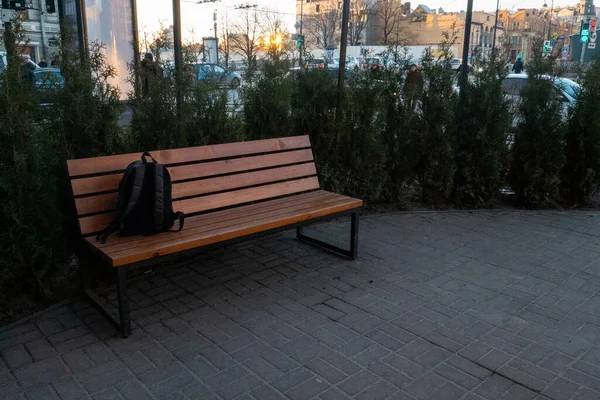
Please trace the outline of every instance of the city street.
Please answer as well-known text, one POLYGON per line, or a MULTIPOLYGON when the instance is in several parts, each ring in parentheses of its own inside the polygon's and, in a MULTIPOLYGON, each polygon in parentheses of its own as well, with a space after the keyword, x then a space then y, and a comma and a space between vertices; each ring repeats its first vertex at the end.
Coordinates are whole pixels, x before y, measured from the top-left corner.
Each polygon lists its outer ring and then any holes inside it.
MULTIPOLYGON (((130 338, 122 340, 100 315, 81 300, 63 304, 0 330, 0 399, 232 399, 392 399, 471 400, 496 399, 595 400, 600 398, 600 263, 600 212, 551 212, 501 211, 495 212, 403 213, 362 217, 358 261, 346 261, 295 241, 291 232, 260 239, 213 252, 192 261, 143 276, 130 284, 134 329, 130 338)), ((322 225, 318 233, 343 239, 348 229, 342 223, 322 225)), ((103 295, 114 303, 113 291, 103 295)))

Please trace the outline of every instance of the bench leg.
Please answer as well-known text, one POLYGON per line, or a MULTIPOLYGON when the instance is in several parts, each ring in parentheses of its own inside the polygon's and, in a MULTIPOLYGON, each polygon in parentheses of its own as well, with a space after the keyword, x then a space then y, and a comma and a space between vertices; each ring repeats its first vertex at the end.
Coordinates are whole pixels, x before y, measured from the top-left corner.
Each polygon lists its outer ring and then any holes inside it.
POLYGON ((116 268, 118 309, 118 317, 115 313, 114 307, 107 303, 103 298, 99 296, 91 289, 89 275, 89 267, 88 263, 89 259, 85 258, 80 260, 80 273, 82 281, 82 288, 86 297, 107 319, 122 335, 125 339, 131 334, 130 311, 129 303, 127 295, 126 280, 126 270, 124 267, 116 268))
POLYGON ((126 338, 131 334, 130 313, 129 300, 128 300, 126 283, 126 268, 122 267, 117 268, 117 295, 118 299, 119 319, 119 323, 122 335, 126 338))
POLYGON ((306 235, 303 232, 302 227, 298 227, 296 231, 297 237, 300 240, 314 245, 351 259, 355 260, 357 256, 358 246, 358 238, 359 216, 358 212, 351 213, 350 250, 342 249, 338 247, 314 238, 306 235))

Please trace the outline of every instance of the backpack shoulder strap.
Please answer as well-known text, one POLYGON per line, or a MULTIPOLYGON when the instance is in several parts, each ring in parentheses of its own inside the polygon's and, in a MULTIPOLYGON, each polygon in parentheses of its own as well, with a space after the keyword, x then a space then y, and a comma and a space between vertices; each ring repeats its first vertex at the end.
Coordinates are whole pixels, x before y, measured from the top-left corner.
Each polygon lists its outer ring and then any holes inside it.
MULTIPOLYGON (((103 244, 105 243, 107 238, 113 233, 119 231, 120 224, 131 212, 139 199, 144 181, 145 172, 145 168, 144 164, 140 163, 132 166, 131 168, 136 170, 135 178, 130 199, 123 213, 116 218, 113 222, 96 237, 96 240, 103 244)), ((123 196, 121 190, 125 191, 126 184, 119 188, 119 197, 123 196)))
POLYGON ((161 231, 164 220, 164 175, 165 169, 163 165, 154 162, 154 185, 155 183, 154 192, 154 224, 157 230, 157 231, 161 231))
POLYGON ((182 212, 176 212, 174 215, 175 220, 179 220, 179 228, 176 230, 169 230, 173 232, 177 232, 181 231, 184 225, 185 214, 182 212))
POLYGON ((118 220, 119 222, 126 218, 131 212, 137 203, 139 199, 144 181, 145 173, 146 168, 145 168, 144 164, 138 164, 135 169, 136 169, 135 179, 133 185, 133 189, 128 203, 123 213, 118 220))

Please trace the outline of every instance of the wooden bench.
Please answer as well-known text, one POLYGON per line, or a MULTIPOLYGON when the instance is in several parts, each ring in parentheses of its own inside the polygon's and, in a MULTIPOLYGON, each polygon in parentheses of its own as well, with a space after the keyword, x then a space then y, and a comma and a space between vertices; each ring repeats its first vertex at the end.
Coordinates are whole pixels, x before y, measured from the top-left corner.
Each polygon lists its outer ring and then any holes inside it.
POLYGON ((152 155, 158 162, 168 166, 173 182, 173 208, 186 214, 184 229, 178 233, 170 232, 152 236, 122 237, 117 234, 110 236, 104 245, 96 241, 96 235, 112 221, 117 198, 117 188, 123 172, 128 164, 140 158, 140 153, 71 160, 67 161, 80 232, 84 239, 84 251, 80 263, 83 286, 86 294, 106 315, 126 338, 130 333, 130 312, 126 289, 126 268, 146 266, 189 255, 198 250, 269 232, 297 227, 297 238, 353 259, 357 256, 358 212, 362 205, 362 200, 320 190, 319 183, 308 136, 292 137, 168 150, 152 151, 152 155), (118 318, 90 288, 87 257, 88 249, 99 256, 100 260, 116 268, 118 318), (351 213, 350 250, 340 248, 305 235, 301 229, 306 224, 322 218, 351 213))

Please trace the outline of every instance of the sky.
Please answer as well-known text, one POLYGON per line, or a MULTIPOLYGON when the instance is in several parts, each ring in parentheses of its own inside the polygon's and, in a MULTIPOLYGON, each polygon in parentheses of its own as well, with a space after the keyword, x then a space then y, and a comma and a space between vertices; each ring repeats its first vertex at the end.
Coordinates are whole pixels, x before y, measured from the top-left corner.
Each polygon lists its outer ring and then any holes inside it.
MULTIPOLYGON (((214 3, 196 4, 198 0, 181 0, 182 30, 184 41, 201 41, 201 37, 213 35, 213 13, 217 9, 218 30, 226 17, 231 21, 241 12, 235 8, 241 4, 247 4, 246 0, 223 0, 214 3)), ((159 26, 158 21, 162 20, 166 26, 172 25, 172 0, 137 0, 138 14, 138 21, 140 30, 155 31, 159 26)), ((278 11, 286 23, 290 32, 295 32, 294 25, 296 21, 295 10, 295 0, 250 0, 248 4, 255 5, 259 13, 268 10, 278 11)), ((460 11, 466 9, 467 0, 456 1, 452 0, 424 1, 424 4, 433 9, 441 7, 446 11, 460 11)), ((544 5, 544 0, 500 0, 501 9, 540 8, 544 5)), ((495 11, 496 5, 496 0, 474 0, 474 11, 495 11)), ((575 4, 578 0, 555 0, 554 5, 556 7, 575 4)), ((413 9, 418 5, 419 1, 412 0, 413 9)), ((548 0, 548 5, 551 6, 551 0, 548 0)))

